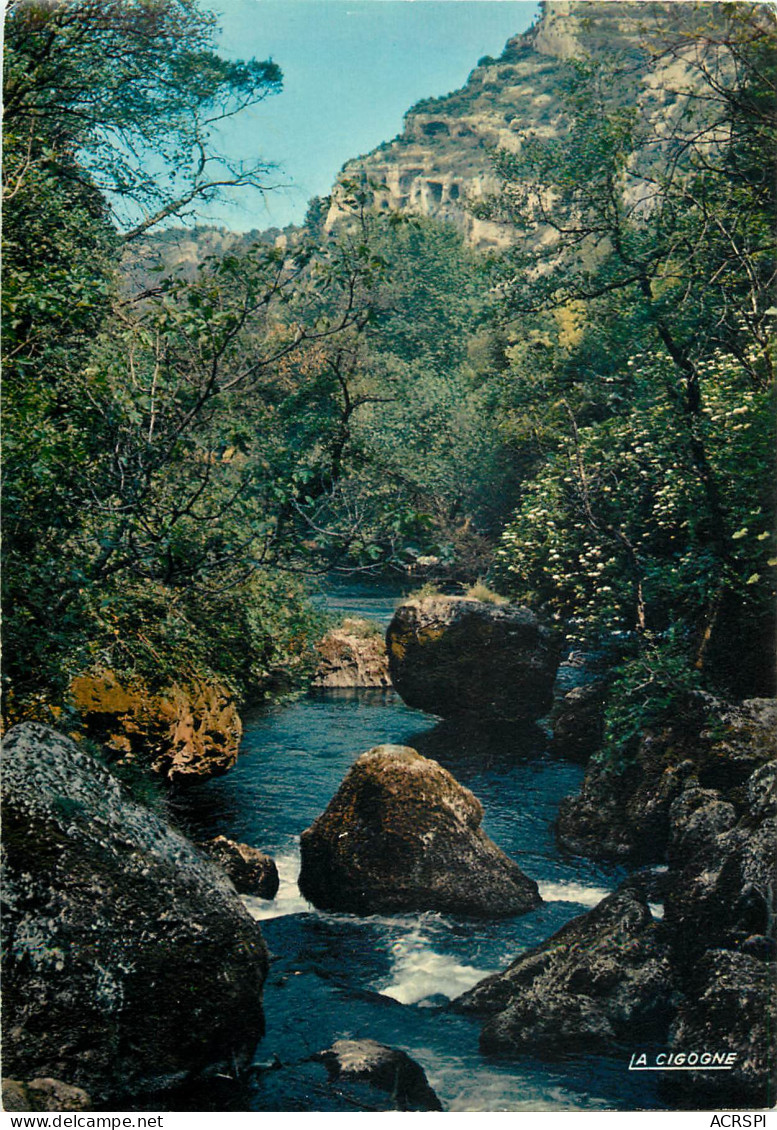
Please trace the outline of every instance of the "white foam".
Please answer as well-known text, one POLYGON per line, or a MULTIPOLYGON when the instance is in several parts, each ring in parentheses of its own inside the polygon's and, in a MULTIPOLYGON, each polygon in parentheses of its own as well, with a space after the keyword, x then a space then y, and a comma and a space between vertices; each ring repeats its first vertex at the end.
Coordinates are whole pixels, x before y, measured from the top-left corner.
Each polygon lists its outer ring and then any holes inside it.
POLYGON ((274 900, 267 900, 249 895, 240 896, 244 904, 254 919, 262 921, 289 915, 311 912, 315 908, 300 894, 297 883, 300 867, 300 855, 299 846, 297 845, 286 852, 280 853, 274 856, 279 875, 279 889, 274 900))
POLYGON ((648 905, 653 917, 657 919, 662 919, 664 916, 664 908, 663 904, 651 902, 649 902, 648 905))
POLYGON ((394 960, 390 982, 377 990, 382 994, 406 1005, 415 1004, 436 996, 443 996, 450 1000, 471 988, 481 980, 498 971, 493 969, 483 969, 455 963, 450 955, 436 952, 417 930, 392 945, 394 960))
POLYGON ((566 883, 546 882, 542 882, 538 884, 540 895, 545 902, 567 902, 592 907, 596 905, 611 894, 611 890, 602 887, 586 886, 582 884, 571 882, 566 883))

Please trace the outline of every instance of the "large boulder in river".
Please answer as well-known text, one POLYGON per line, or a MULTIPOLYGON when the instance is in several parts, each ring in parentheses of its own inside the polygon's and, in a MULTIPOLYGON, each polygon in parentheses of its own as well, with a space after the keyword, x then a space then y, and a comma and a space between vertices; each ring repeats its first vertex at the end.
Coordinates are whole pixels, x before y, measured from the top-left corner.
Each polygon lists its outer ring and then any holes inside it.
POLYGON ((327 1050, 314 1057, 325 1064, 330 1080, 341 1086, 346 1083, 356 1082, 386 1093, 388 1103, 384 1109, 407 1111, 439 1111, 443 1109, 438 1097, 430 1086, 423 1068, 403 1051, 365 1038, 359 1039, 339 1039, 327 1050))
POLYGON ((17 1079, 55 1078, 86 1089, 97 1103, 164 1088, 213 1070, 233 1071, 248 1062, 263 1031, 262 988, 269 962, 262 935, 226 876, 157 815, 136 803, 103 766, 69 739, 41 723, 24 723, 10 730, 3 743, 3 1002, 4 1072, 17 1079))
POLYGON ((530 721, 546 715, 552 705, 553 685, 560 658, 561 637, 529 609, 509 604, 499 605, 462 597, 436 596, 409 600, 398 608, 386 632, 390 672, 394 687, 409 705, 443 717, 467 715, 510 721, 530 721))
POLYGON ((572 920, 543 943, 520 956, 503 972, 485 979, 454 1002, 455 1010, 479 1013, 487 1020, 481 1034, 481 1047, 485 1052, 501 1055, 556 1055, 563 1052, 583 1053, 612 1049, 626 1039, 633 1047, 650 1039, 668 1019, 672 988, 672 972, 667 941, 661 927, 655 923, 645 899, 637 889, 624 887, 587 913, 572 920))
POLYGON ((480 826, 484 814, 480 802, 439 764, 404 746, 383 745, 366 752, 356 760, 329 806, 301 836, 302 866, 298 884, 303 895, 320 908, 365 914, 411 910, 429 910, 487 918, 498 918, 524 913, 540 903, 537 885, 485 835, 480 826))
POLYGON ((376 623, 362 618, 352 617, 343 619, 341 624, 329 631, 316 645, 320 658, 311 684, 318 688, 352 688, 367 687, 378 688, 391 686, 386 645, 383 633, 376 623))

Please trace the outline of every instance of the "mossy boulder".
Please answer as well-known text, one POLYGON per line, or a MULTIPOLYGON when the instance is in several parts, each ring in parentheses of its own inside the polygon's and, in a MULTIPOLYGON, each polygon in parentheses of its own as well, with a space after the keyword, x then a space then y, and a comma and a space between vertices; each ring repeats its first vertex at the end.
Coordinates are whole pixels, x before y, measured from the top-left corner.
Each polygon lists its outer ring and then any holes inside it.
POLYGON ((409 705, 443 717, 467 716, 509 721, 531 721, 548 714, 553 701, 553 685, 560 658, 561 636, 528 608, 449 596, 435 596, 408 600, 397 609, 386 634, 391 679, 396 690, 409 705))
POLYGON ((326 1066, 330 1080, 340 1087, 354 1083, 367 1085, 371 1090, 385 1093, 385 1099, 378 1101, 383 1109, 406 1111, 442 1111, 442 1105, 429 1083, 422 1067, 402 1050, 381 1044, 373 1039, 338 1039, 330 1048, 314 1057, 326 1066))
POLYGON ((299 886, 303 895, 320 908, 366 914, 412 910, 428 910, 484 918, 498 918, 524 913, 540 903, 537 885, 487 837, 480 826, 484 812, 478 799, 441 766, 408 747, 381 745, 359 756, 326 810, 302 835, 299 886))
POLYGON ((213 1071, 231 1072, 248 1063, 263 1032, 262 989, 269 961, 262 936, 225 874, 158 816, 136 803, 104 767, 67 737, 40 723, 24 723, 10 730, 2 745, 3 893, 3 1070, 17 1081, 51 1077, 85 1089, 98 1104, 165 1088, 213 1071))
POLYGON ((2 1108, 7 1112, 36 1111, 40 1112, 79 1111, 91 1110, 93 1106, 91 1097, 81 1088, 50 1078, 39 1078, 28 1081, 22 1081, 3 1078, 2 1083, 2 1108))

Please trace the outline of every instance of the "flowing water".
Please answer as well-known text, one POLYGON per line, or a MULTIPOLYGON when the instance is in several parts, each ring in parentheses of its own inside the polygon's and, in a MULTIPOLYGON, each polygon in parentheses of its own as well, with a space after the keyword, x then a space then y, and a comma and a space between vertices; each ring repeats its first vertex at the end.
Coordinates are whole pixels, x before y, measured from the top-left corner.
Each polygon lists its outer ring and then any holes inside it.
MULTIPOLYGON (((551 1063, 524 1059, 508 1063, 485 1059, 478 1051, 479 1021, 447 1011, 447 1002, 609 894, 621 878, 619 870, 559 853, 551 828, 561 798, 579 789, 581 767, 547 757, 543 733, 535 728, 470 728, 447 724, 406 706, 392 690, 319 691, 293 703, 247 717, 240 759, 230 774, 187 790, 178 817, 195 840, 222 834, 260 847, 275 857, 282 882, 276 900, 244 899, 261 926, 273 959, 265 990, 266 1035, 256 1052, 256 1069, 242 1107, 257 1110, 321 1111, 354 1108, 326 1083, 326 1072, 309 1057, 342 1037, 368 1037, 403 1049, 422 1065, 447 1111, 640 1109, 659 1107, 650 1078, 626 1071, 630 1048, 620 1056, 564 1058, 551 1063), (490 923, 430 913, 361 917, 317 911, 298 892, 299 835, 323 811, 358 754, 382 742, 410 745, 441 763, 483 802, 485 831, 538 882, 544 903, 530 914, 490 923)), ((391 598, 358 596, 328 602, 347 614, 367 614, 385 623, 395 604, 391 598)))

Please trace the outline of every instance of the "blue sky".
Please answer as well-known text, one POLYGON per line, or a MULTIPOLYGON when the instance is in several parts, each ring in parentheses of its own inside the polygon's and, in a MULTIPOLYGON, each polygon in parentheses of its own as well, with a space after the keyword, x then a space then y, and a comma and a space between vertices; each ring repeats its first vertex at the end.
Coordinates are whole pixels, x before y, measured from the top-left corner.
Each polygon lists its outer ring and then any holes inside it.
POLYGON ((461 86, 479 58, 485 54, 498 55, 508 37, 528 28, 538 6, 531 0, 203 0, 203 6, 217 13, 221 27, 220 51, 231 58, 273 58, 284 72, 284 91, 232 122, 220 143, 234 155, 253 159, 259 156, 280 166, 268 179, 272 183, 290 186, 266 194, 246 193, 200 211, 200 220, 240 230, 301 222, 310 196, 327 194, 344 161, 365 153, 401 131, 403 113, 419 98, 444 94, 461 86))

